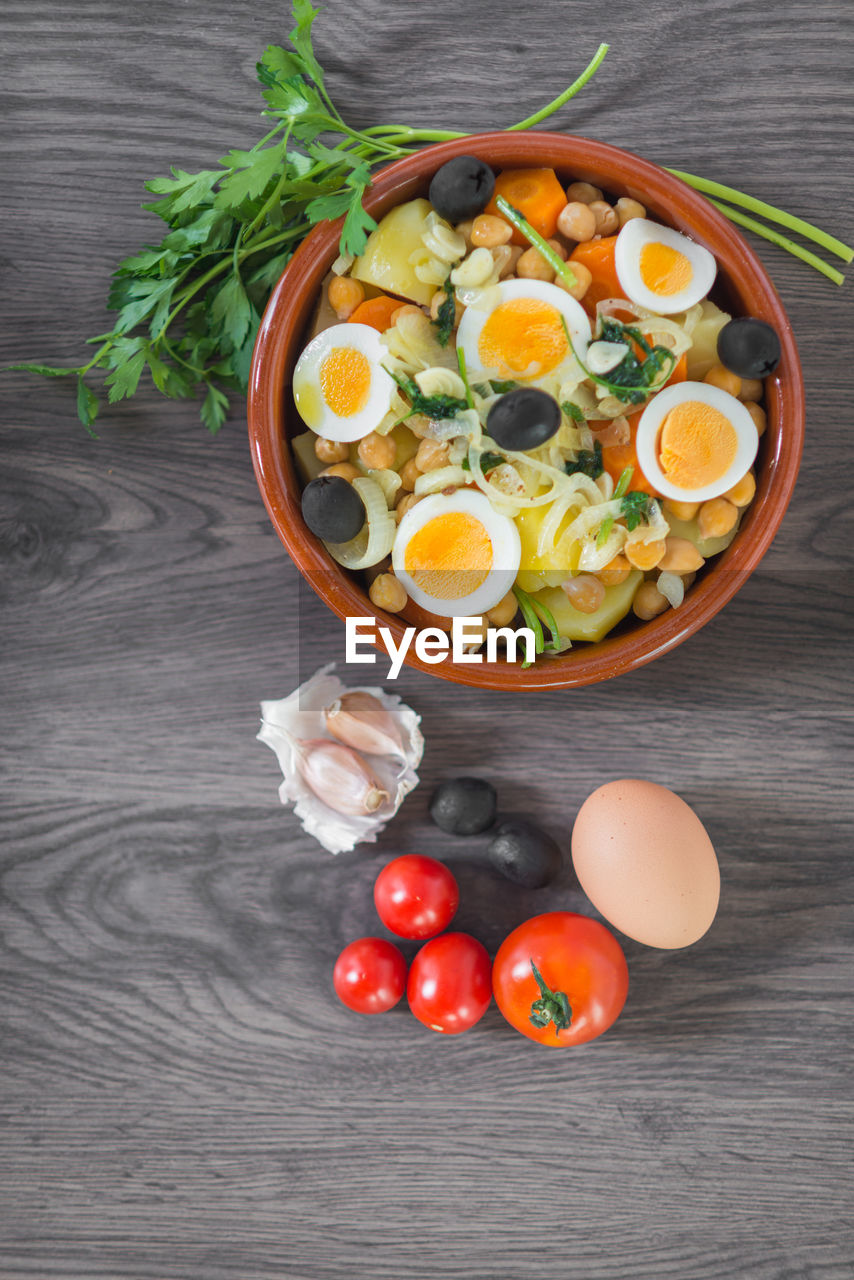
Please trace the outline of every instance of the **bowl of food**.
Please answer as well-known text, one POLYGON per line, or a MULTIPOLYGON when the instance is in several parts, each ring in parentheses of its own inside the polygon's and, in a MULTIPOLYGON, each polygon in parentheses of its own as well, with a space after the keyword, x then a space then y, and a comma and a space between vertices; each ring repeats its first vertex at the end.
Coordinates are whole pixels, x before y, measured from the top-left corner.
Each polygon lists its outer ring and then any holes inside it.
POLYGON ((363 203, 378 225, 355 260, 339 255, 340 223, 321 224, 303 241, 271 296, 256 341, 248 401, 250 444, 259 488, 275 529, 303 576, 339 618, 376 618, 410 665, 459 683, 489 688, 556 688, 596 683, 660 657, 698 631, 732 598, 771 545, 795 486, 804 433, 804 386, 791 326, 771 281, 745 240, 706 199, 658 166, 610 145, 568 135, 491 133, 439 144, 395 163, 377 175, 363 203))

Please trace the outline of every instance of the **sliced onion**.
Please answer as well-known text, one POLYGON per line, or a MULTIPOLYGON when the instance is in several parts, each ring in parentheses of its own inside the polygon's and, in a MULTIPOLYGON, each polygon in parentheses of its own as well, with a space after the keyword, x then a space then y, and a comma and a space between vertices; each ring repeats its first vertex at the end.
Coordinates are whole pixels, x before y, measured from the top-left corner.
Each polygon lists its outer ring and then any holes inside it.
POLYGON ((601 430, 592 432, 593 441, 598 441, 603 447, 628 444, 631 437, 630 427, 627 419, 623 414, 610 420, 609 424, 601 430))
POLYGON ((368 477, 358 477, 351 482, 364 503, 366 514, 366 521, 358 535, 346 543, 323 543, 333 558, 346 569, 357 570, 373 566, 390 554, 395 537, 396 525, 394 517, 389 511, 382 487, 375 479, 368 477))
POLYGON ((445 488, 451 486, 455 488, 468 484, 471 476, 459 466, 452 465, 438 468, 419 475, 415 483, 414 493, 420 496, 440 491, 445 488))
POLYGON ((681 577, 674 573, 665 571, 660 573, 656 584, 658 589, 674 609, 683 603, 685 592, 684 584, 681 577))

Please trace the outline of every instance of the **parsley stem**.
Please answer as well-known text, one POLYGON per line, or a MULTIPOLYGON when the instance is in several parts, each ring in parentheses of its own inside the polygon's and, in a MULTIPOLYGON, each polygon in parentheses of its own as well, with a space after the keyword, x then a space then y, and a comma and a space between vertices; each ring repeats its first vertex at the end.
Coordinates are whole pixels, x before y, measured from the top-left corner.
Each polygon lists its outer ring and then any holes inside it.
POLYGON ((380 125, 367 128, 363 131, 364 135, 372 140, 382 137, 385 141, 420 142, 437 142, 455 140, 468 136, 466 132, 447 130, 427 130, 417 129, 407 126, 394 125, 384 126, 380 125))
POLYGON ((522 234, 541 255, 570 290, 577 285, 577 278, 569 262, 563 260, 541 235, 535 230, 519 211, 512 206, 502 194, 496 197, 496 206, 507 221, 522 234))
POLYGON ((242 241, 246 241, 252 233, 266 218, 270 210, 281 198, 282 191, 289 178, 287 149, 292 129, 292 122, 288 120, 287 131, 281 143, 283 163, 281 176, 273 191, 248 227, 244 227, 238 235, 238 244, 242 241))
POLYGON ((844 276, 840 271, 825 262, 816 255, 793 241, 736 209, 733 209, 717 199, 711 199, 711 203, 733 222, 752 231, 768 241, 777 245, 818 271, 837 285, 844 284, 844 276))
POLYGON ((522 121, 509 127, 507 131, 517 131, 526 130, 539 123, 558 110, 585 86, 599 68, 609 49, 609 44, 601 43, 590 63, 576 80, 556 98, 540 110, 522 121))
MULTIPOLYGON (((759 214, 816 243, 847 263, 854 259, 854 249, 810 223, 773 206, 728 186, 675 169, 667 169, 672 174, 680 178, 696 190, 759 214)), ((724 209, 727 216, 732 218, 732 213, 724 209)))
POLYGON ((470 410, 475 407, 472 393, 467 376, 465 353, 461 347, 457 347, 457 359, 460 376, 464 386, 466 402, 470 410))

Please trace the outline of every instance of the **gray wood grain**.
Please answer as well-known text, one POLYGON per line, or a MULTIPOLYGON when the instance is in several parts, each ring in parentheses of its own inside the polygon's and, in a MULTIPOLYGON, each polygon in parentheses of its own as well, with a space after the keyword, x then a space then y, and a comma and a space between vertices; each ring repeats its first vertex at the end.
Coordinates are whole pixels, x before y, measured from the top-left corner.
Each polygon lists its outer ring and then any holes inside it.
MULTIPOLYGON (((190 405, 162 402, 150 388, 104 416, 96 443, 77 426, 67 384, 0 376, 3 846, 0 855, 0 1275, 3 1280, 533 1280, 848 1280, 854 1271, 851 1213, 852 705, 851 298, 771 246, 761 248, 799 338, 808 391, 808 440, 796 497, 764 566, 707 629, 660 662, 597 688, 549 694, 478 694, 405 670, 396 689, 422 713, 428 746, 419 789, 377 844, 333 860, 278 806, 276 760, 255 738, 259 700, 284 695, 322 661, 343 659, 343 629, 302 583, 270 529, 253 480, 239 403, 219 439, 209 440, 190 405), (603 1040, 567 1054, 548 1054, 512 1033, 493 1006, 475 1031, 454 1041, 432 1035, 403 1008, 371 1021, 348 1013, 331 994, 330 967, 344 943, 376 928, 370 893, 377 870, 398 851, 447 857, 461 884, 459 923, 493 951, 516 922, 547 908, 589 909, 569 868, 548 891, 510 892, 484 865, 485 841, 452 842, 426 820, 431 786, 456 772, 481 772, 499 786, 503 808, 536 812, 565 845, 578 804, 604 779, 640 774, 673 787, 698 810, 720 853, 724 895, 714 929, 685 953, 659 953, 626 941, 632 984, 625 1014, 603 1040)), ((604 38, 613 46, 599 77, 560 119, 562 126, 737 186, 852 238, 851 8, 839 0, 711 0, 674 7, 656 0, 475 5, 330 1, 316 26, 318 50, 338 105, 356 121, 489 129, 521 119, 565 86, 604 38)), ((104 299, 113 264, 156 234, 140 183, 176 164, 201 167, 261 134, 253 63, 291 27, 288 12, 261 4, 8 0, 3 6, 2 360, 78 361, 84 338, 107 327, 104 299)))

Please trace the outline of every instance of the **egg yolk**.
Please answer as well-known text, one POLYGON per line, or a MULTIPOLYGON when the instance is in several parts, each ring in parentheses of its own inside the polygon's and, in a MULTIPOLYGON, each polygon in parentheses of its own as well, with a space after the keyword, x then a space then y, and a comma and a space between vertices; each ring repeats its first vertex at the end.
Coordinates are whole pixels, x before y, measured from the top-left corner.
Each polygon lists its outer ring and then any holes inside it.
POLYGON ((358 349, 347 347, 333 348, 320 365, 319 380, 324 400, 331 411, 338 417, 347 418, 359 413, 365 406, 370 391, 371 369, 368 359, 358 349))
POLYGON ((643 283, 652 293, 665 297, 671 297, 683 291, 690 283, 693 277, 693 267, 688 257, 669 245, 654 241, 644 245, 640 253, 639 264, 640 275, 643 283))
POLYGON ((567 355, 568 344, 558 309, 549 303, 536 298, 517 298, 498 305, 485 321, 478 340, 478 351, 483 368, 499 370, 506 377, 531 378, 553 371, 567 355))
POLYGON ((493 562, 492 542, 486 529, 480 521, 465 512, 450 512, 430 520, 411 536, 407 544, 404 559, 405 568, 418 588, 439 600, 458 600, 477 590, 487 578, 493 562))
POLYGON ((729 470, 735 459, 738 443, 737 433, 731 421, 724 413, 701 401, 685 401, 672 409, 664 419, 659 438, 659 464, 664 475, 673 485, 685 490, 697 490, 714 483, 729 470))

